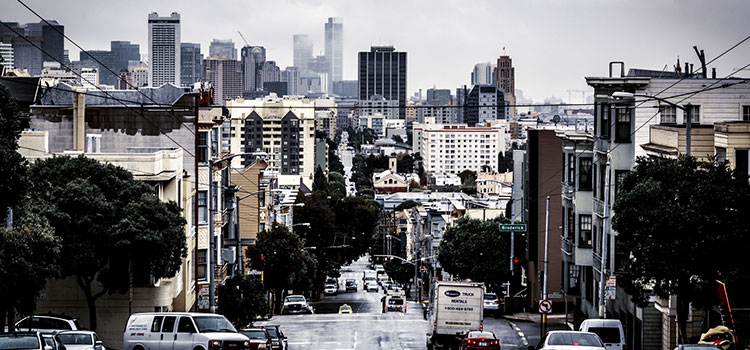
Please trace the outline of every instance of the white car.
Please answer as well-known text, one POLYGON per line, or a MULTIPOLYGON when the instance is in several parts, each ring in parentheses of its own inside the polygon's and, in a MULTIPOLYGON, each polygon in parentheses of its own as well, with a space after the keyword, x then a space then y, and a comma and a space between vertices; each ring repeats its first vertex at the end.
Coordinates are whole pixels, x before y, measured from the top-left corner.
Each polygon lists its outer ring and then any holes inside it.
POLYGON ((102 347, 102 342, 96 332, 90 331, 84 331, 67 331, 58 333, 59 338, 67 350, 107 350, 103 345, 102 347))
POLYGON ((284 300, 282 314, 301 313, 312 313, 312 309, 304 296, 300 295, 288 295, 284 300))
POLYGON ((605 345, 596 333, 571 331, 550 331, 542 338, 535 349, 536 350, 605 350, 605 345))
POLYGON ((337 285, 328 283, 324 287, 324 293, 328 295, 333 295, 337 294, 338 289, 337 285))
POLYGON ((379 286, 374 282, 367 282, 365 290, 368 292, 378 292, 379 290, 379 286))
POLYGON ((483 308, 486 314, 491 313, 497 313, 500 309, 501 302, 496 293, 484 293, 484 304, 483 308))

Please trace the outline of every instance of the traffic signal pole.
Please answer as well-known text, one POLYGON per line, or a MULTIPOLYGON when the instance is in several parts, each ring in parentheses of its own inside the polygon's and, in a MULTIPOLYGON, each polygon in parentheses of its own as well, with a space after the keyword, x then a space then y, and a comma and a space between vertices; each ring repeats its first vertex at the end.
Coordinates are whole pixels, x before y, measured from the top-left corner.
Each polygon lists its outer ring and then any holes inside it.
MULTIPOLYGON (((549 248, 549 206, 550 198, 548 195, 546 199, 545 232, 544 268, 543 281, 543 289, 542 300, 548 300, 548 270, 549 248)), ((547 329, 547 314, 545 311, 541 316, 541 337, 545 336, 547 329)))

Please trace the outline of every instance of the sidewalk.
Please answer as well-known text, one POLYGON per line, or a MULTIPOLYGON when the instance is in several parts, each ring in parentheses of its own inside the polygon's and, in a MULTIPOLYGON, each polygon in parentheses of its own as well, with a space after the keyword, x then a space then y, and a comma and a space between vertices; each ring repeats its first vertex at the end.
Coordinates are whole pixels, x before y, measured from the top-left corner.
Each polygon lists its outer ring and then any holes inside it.
MULTIPOLYGON (((500 317, 502 317, 509 320, 522 321, 537 323, 541 323, 541 314, 537 313, 531 313, 527 312, 525 313, 504 314, 500 317)), ((548 324, 565 325, 565 314, 547 314, 547 320, 548 324)), ((572 315, 569 315, 568 320, 569 324, 572 320, 572 315)))

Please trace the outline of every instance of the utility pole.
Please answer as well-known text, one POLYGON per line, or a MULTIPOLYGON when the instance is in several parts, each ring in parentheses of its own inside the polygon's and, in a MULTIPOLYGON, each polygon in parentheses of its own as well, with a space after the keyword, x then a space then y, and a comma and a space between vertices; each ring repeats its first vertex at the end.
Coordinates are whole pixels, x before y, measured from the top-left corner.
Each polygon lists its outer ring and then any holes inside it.
MULTIPOLYGON (((542 300, 548 300, 548 270, 549 248, 549 206, 550 198, 548 195, 546 198, 545 231, 545 244, 544 263, 543 286, 543 291, 542 300)), ((546 334, 547 326, 547 313, 542 313, 541 318, 541 338, 546 334)))
POLYGON ((599 318, 606 318, 605 284, 605 280, 606 276, 605 271, 607 263, 608 251, 608 229, 609 207, 610 168, 610 161, 608 156, 605 168, 604 206, 604 215, 602 223, 603 228, 602 229, 603 233, 602 238, 602 249, 600 273, 599 310, 599 318))
POLYGON ((215 263, 212 258, 214 250, 215 241, 214 232, 214 214, 216 210, 213 199, 214 193, 213 170, 214 166, 214 162, 212 158, 208 159, 209 171, 208 180, 209 184, 208 189, 209 213, 209 235, 208 239, 209 243, 209 248, 206 255, 207 261, 209 284, 209 313, 215 313, 215 269, 214 267, 215 263))

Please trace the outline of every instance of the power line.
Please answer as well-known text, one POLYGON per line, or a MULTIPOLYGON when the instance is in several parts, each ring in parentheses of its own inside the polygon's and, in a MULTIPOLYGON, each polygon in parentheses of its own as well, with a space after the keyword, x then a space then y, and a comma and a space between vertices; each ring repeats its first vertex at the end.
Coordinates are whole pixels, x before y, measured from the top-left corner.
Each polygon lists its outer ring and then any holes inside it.
MULTIPOLYGON (((103 67, 115 76, 119 78, 119 74, 115 73, 112 69, 107 66, 94 56, 90 54, 84 49, 74 41, 66 35, 55 26, 51 25, 48 21, 27 5, 21 0, 17 0, 19 3, 35 15, 54 30, 61 35, 79 49, 86 54, 95 61, 102 67, 103 67)), ((125 80, 125 82, 128 86, 142 95, 153 102, 156 103, 151 97, 145 94, 136 87, 130 83, 125 80)), ((182 121, 173 113, 170 114, 179 122, 181 127, 183 126, 182 121)), ((194 135, 196 133, 188 128, 185 128, 189 131, 194 135)))

